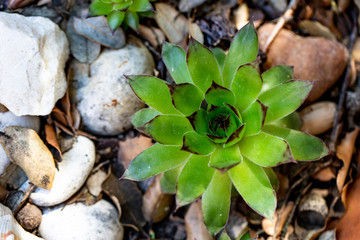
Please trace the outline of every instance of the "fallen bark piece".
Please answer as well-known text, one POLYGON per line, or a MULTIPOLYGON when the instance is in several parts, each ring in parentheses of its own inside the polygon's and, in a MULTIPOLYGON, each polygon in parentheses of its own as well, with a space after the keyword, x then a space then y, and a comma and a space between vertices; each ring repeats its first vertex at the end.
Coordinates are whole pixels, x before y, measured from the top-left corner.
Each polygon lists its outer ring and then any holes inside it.
MULTIPOLYGON (((320 97, 339 80, 347 64, 349 54, 346 48, 338 42, 320 37, 301 37, 288 30, 282 29, 269 47, 267 55, 267 59, 264 65, 266 69, 277 65, 290 65, 294 67, 294 78, 315 82, 314 86, 307 99, 308 102, 312 102, 320 97)), ((272 32, 274 28, 275 24, 265 24, 258 30, 259 43, 260 49, 264 48, 265 43, 272 32)))
POLYGON ((70 150, 63 154, 63 161, 58 164, 58 169, 55 176, 53 186, 51 190, 37 189, 30 196, 31 200, 38 206, 52 206, 64 202, 77 192, 85 182, 93 167, 95 162, 95 145, 90 139, 78 135, 73 146, 70 150))
POLYGON ((53 182, 56 170, 52 154, 34 130, 22 127, 14 126, 9 126, 0 133, 0 143, 3 147, 7 155, 11 161, 21 167, 24 171, 31 182, 37 186, 46 189, 51 189, 53 182))

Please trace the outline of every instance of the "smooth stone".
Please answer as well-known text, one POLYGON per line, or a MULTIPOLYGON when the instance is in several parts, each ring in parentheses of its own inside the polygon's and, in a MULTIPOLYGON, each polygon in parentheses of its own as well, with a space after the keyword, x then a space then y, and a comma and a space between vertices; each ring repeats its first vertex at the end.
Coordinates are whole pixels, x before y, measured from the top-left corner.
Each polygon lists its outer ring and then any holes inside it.
POLYGON ((11 14, 0 11, 0 27, 1 31, 0 38, 0 102, 16 115, 46 115, 50 113, 54 106, 57 100, 61 98, 66 93, 67 84, 64 69, 69 53, 69 45, 65 34, 57 25, 47 18, 41 17, 27 17, 17 14, 11 14))
MULTIPOLYGON (((39 132, 40 128, 40 118, 36 116, 17 116, 12 113, 12 112, 8 111, 6 112, 1 112, 0 115, 0 132, 4 129, 9 126, 19 126, 33 129, 37 132, 39 132)), ((6 167, 9 165, 10 161, 6 154, 6 153, 1 145, 0 146, 0 176, 4 174, 5 172, 6 167)))
POLYGON ((80 189, 85 182, 93 167, 95 162, 95 144, 89 139, 82 136, 78 136, 75 141, 73 147, 68 151, 64 153, 62 162, 58 163, 58 171, 56 171, 55 176, 51 190, 41 189, 43 188, 37 188, 30 196, 33 203, 39 206, 51 206, 62 203, 68 199, 80 189))
MULTIPOLYGON (((315 82, 314 86, 307 99, 307 102, 313 102, 319 98, 337 82, 343 73, 346 67, 349 54, 347 49, 341 44, 335 41, 319 37, 304 37, 297 35, 291 31, 284 29, 282 29, 269 47, 267 55, 267 59, 263 66, 267 69, 277 65, 289 65, 294 67, 294 79, 301 79, 315 82)), ((265 24, 258 30, 259 44, 261 50, 275 26, 274 24, 265 24)))
POLYGON ((142 75, 144 74, 151 75, 155 67, 153 58, 150 53, 140 40, 130 37, 129 42, 125 47, 118 50, 105 49, 99 57, 91 64, 90 69, 91 75, 88 77, 87 65, 72 61, 72 67, 74 70, 74 75, 71 84, 71 94, 73 97, 82 118, 83 123, 86 129, 92 133, 100 135, 117 135, 131 128, 132 126, 130 121, 133 114, 145 106, 135 95, 131 89, 124 75, 142 75))
POLYGON ((47 240, 62 240, 66 239, 79 240, 123 240, 124 231, 122 226, 119 221, 119 215, 116 208, 111 204, 104 200, 101 200, 93 205, 87 206, 82 203, 76 203, 64 206, 60 206, 53 210, 44 210, 43 212, 42 221, 39 227, 39 232, 42 237, 47 240))

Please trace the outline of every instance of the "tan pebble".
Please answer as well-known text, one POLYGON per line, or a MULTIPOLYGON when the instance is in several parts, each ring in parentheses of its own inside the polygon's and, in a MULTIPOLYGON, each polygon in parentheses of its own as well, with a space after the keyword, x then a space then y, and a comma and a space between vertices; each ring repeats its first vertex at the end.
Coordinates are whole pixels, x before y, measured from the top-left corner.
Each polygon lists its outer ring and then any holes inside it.
POLYGON ((305 108, 300 112, 300 116, 303 124, 301 130, 307 133, 314 135, 322 134, 332 128, 336 111, 336 104, 332 102, 328 101, 318 102, 310 105, 305 108))
POLYGON ((25 229, 29 231, 30 231, 36 228, 40 225, 42 217, 42 214, 40 209, 36 206, 32 204, 28 203, 18 212, 17 217, 17 219, 21 226, 25 229))
MULTIPOLYGON (((267 55, 267 60, 264 64, 265 69, 278 65, 290 65, 294 67, 294 79, 301 79, 315 82, 313 89, 307 99, 307 102, 312 102, 319 98, 339 80, 346 67, 349 54, 345 46, 335 41, 319 37, 304 37, 297 35, 291 31, 282 29, 270 46, 267 55)), ((275 25, 273 24, 265 24, 258 30, 259 45, 262 50, 275 25)))

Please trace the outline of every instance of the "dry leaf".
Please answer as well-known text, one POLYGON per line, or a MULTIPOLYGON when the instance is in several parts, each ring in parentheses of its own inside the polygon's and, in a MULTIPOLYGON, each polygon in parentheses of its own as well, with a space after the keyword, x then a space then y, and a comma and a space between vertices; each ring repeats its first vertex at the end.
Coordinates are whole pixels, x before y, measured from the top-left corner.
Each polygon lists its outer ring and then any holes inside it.
POLYGON ((92 41, 96 42, 106 47, 118 49, 124 46, 126 42, 125 41, 125 36, 123 30, 119 27, 113 34, 108 26, 106 18, 103 16, 93 17, 86 19, 79 18, 75 16, 72 21, 74 30, 79 34, 87 38, 92 41))
POLYGON ((18 189, 23 183, 27 181, 27 177, 23 170, 18 166, 15 164, 10 163, 7 167, 4 174, 0 176, 0 186, 6 188, 8 187, 12 189, 18 189))
POLYGON ((332 171, 330 167, 325 167, 327 168, 324 168, 312 176, 313 178, 318 180, 320 181, 327 182, 331 180, 336 178, 336 176, 334 172, 332 171))
POLYGON ((59 142, 58 141, 54 127, 52 125, 46 124, 45 127, 45 134, 47 143, 52 147, 51 151, 55 159, 59 162, 63 161, 62 160, 62 155, 59 142))
POLYGON ((108 175, 105 171, 101 170, 99 170, 97 171, 92 173, 89 177, 86 182, 86 186, 91 194, 96 197, 99 196, 102 190, 102 183, 107 179, 108 175))
POLYGON ((204 3, 207 0, 180 0, 179 6, 179 10, 182 12, 187 12, 196 7, 204 3))
POLYGON ((234 12, 235 20, 235 25, 237 30, 239 30, 248 23, 249 19, 249 11, 248 7, 246 3, 242 3, 234 12))
POLYGON ((152 140, 149 138, 142 135, 140 135, 140 136, 132 138, 128 138, 124 141, 120 141, 119 143, 119 147, 118 158, 119 160, 124 166, 127 169, 131 161, 139 154, 143 151, 151 146, 152 146, 152 140))
POLYGON ((31 4, 31 3, 35 1, 36 0, 9 0, 8 3, 8 8, 11 9, 23 8, 24 7, 31 4))
POLYGON ((102 187, 103 191, 112 197, 113 201, 116 200, 121 206, 121 223, 133 226, 138 230, 142 228, 146 223, 143 216, 141 209, 142 209, 142 194, 138 188, 135 182, 127 180, 119 180, 113 173, 103 182, 102 187))
POLYGON ((148 27, 143 25, 139 25, 139 34, 148 41, 149 41, 152 46, 156 48, 160 45, 165 41, 165 36, 163 32, 159 29, 154 27, 148 27))
POLYGON ((294 202, 288 202, 286 206, 286 207, 277 210, 273 218, 273 219, 264 218, 262 221, 262 226, 264 230, 268 235, 273 236, 278 236, 281 232, 284 225, 290 213, 294 206, 294 202))
POLYGON ((304 20, 299 23, 300 28, 302 28, 306 30, 310 35, 315 36, 319 36, 327 38, 336 41, 336 37, 330 30, 330 29, 319 22, 318 21, 304 20))
POLYGON ((202 240, 211 240, 212 238, 207 229, 204 223, 203 218, 201 207, 201 202, 200 200, 193 203, 192 203, 185 216, 185 221, 187 233, 187 240, 195 240, 193 239, 202 240))
POLYGON ((4 105, 0 104, 0 113, 4 112, 8 112, 9 111, 4 105))
POLYGON ((188 31, 187 26, 188 28, 188 20, 173 7, 165 3, 155 3, 156 12, 154 17, 157 23, 167 37, 171 43, 178 44, 184 40, 188 31))
POLYGON ((0 201, 4 201, 9 192, 9 191, 5 189, 5 188, 0 185, 0 201))
POLYGON ((11 126, 4 129, 0 134, 0 143, 3 147, 7 155, 12 162, 20 166, 24 171, 31 182, 37 186, 46 189, 51 189, 55 174, 56 171, 53 157, 49 150, 34 130, 26 128, 14 126, 11 126))
POLYGON ((143 197, 143 211, 144 217, 147 221, 158 222, 162 220, 170 214, 174 200, 174 196, 171 194, 165 194, 161 189, 160 183, 161 175, 158 175, 147 190, 143 197))
POLYGON ((336 225, 336 240, 358 240, 360 237, 360 231, 359 233, 360 225, 359 217, 360 215, 360 203, 359 199, 360 193, 360 177, 358 177, 349 187, 347 191, 346 201, 345 206, 346 204, 346 209, 345 214, 336 225))
POLYGON ((69 22, 68 20, 66 32, 70 42, 70 49, 73 56, 79 61, 83 63, 91 63, 97 58, 100 53, 101 48, 100 44, 99 44, 84 37, 76 33, 73 27, 72 20, 73 17, 70 17, 69 22))
POLYGON ((189 25, 188 27, 190 36, 194 38, 196 40, 202 44, 204 44, 204 37, 198 24, 194 23, 190 23, 189 21, 189 25))
POLYGON ((338 158, 343 161, 343 167, 339 170, 336 181, 339 192, 342 192, 345 181, 348 174, 348 170, 350 165, 354 149, 355 142, 357 137, 359 133, 359 129, 357 128, 351 132, 347 133, 345 137, 337 148, 336 153, 337 158, 338 158))

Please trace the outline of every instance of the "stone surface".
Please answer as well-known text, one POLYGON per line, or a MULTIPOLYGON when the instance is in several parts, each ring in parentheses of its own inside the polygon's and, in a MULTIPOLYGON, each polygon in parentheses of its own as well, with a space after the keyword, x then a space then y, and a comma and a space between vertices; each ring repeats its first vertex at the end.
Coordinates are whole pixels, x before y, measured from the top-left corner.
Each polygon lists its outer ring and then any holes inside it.
MULTIPOLYGON (((4 129, 9 126, 19 126, 33 129, 38 132, 40 129, 40 118, 35 116, 17 116, 12 113, 9 111, 5 112, 0 113, 0 132, 4 129)), ((4 174, 6 168, 10 162, 10 161, 5 152, 2 146, 0 144, 0 176, 4 174)))
POLYGON ((59 204, 70 198, 75 193, 79 190, 86 180, 90 173, 95 163, 95 144, 89 139, 82 136, 78 136, 75 141, 73 147, 68 151, 64 153, 62 162, 58 163, 58 170, 56 173, 51 190, 41 189, 43 188, 37 188, 30 196, 33 203, 39 206, 50 206, 59 204))
POLYGON ((4 105, 12 112, 16 115, 46 115, 50 113, 56 102, 59 99, 64 95, 67 87, 64 70, 65 64, 69 55, 68 42, 66 36, 57 25, 47 18, 39 17, 27 17, 17 14, 11 14, 0 12, 0 27, 1 31, 0 38, 0 103, 4 105))
POLYGON ((71 84, 71 95, 81 115, 83 123, 86 129, 94 134, 103 135, 116 135, 132 127, 130 121, 132 115, 145 105, 135 96, 123 75, 128 75, 153 74, 154 62, 150 53, 142 43, 138 40, 130 37, 129 42, 123 49, 115 50, 105 49, 99 57, 91 65, 89 70, 89 65, 73 61, 71 66, 74 70, 74 75, 71 84), (91 75, 88 77, 89 71, 91 75))
MULTIPOLYGON (((341 44, 335 41, 319 37, 301 37, 288 30, 282 29, 278 35, 270 46, 267 56, 267 60, 263 66, 268 69, 273 66, 280 65, 289 65, 294 66, 294 78, 308 80, 313 82, 316 81, 312 90, 307 99, 308 102, 312 102, 321 97, 328 89, 332 87, 341 76, 347 64, 348 56, 349 54, 346 48, 341 44)), ((262 49, 266 41, 274 28, 274 24, 265 24, 259 29, 258 33, 260 49, 262 49)))
POLYGON ((39 232, 42 237, 48 240, 62 240, 66 239, 79 240, 123 240, 123 228, 119 221, 119 215, 115 207, 106 201, 105 200, 101 200, 93 205, 87 206, 82 203, 77 203, 64 206, 60 206, 53 210, 45 210, 43 213, 42 221, 39 227, 39 232))

